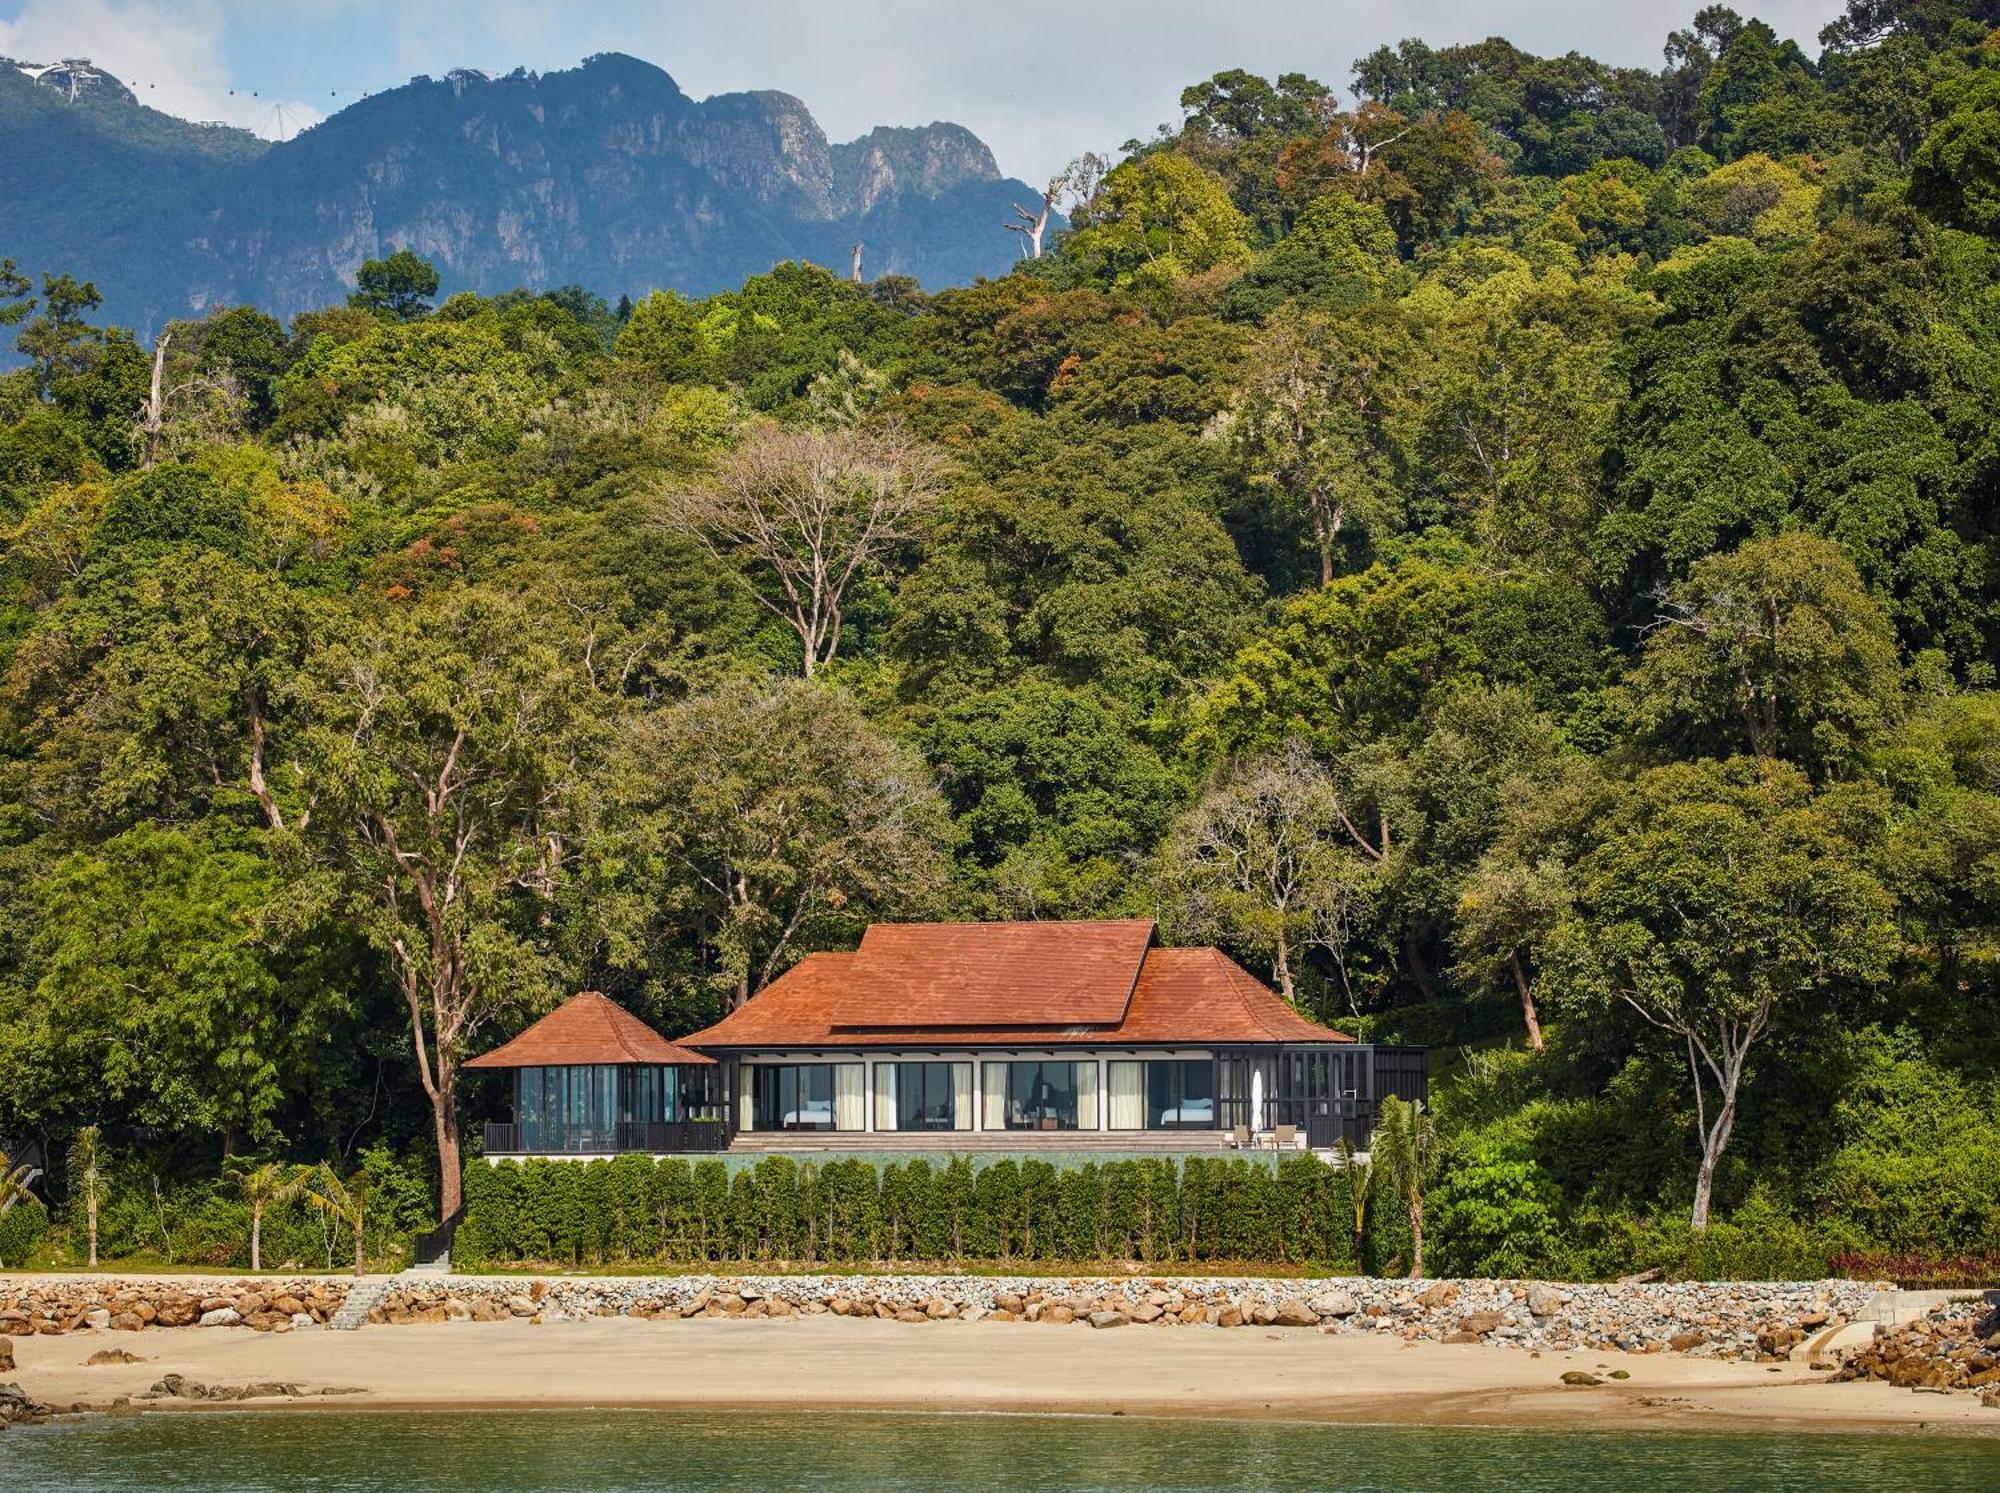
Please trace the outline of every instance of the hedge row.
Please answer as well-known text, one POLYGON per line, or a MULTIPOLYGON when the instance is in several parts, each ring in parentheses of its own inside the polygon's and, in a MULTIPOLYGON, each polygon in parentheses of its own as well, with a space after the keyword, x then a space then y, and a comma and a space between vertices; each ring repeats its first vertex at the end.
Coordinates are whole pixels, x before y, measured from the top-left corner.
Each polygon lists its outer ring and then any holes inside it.
POLYGON ((940 1166, 923 1159, 882 1166, 854 1159, 817 1164, 774 1155, 731 1175, 721 1160, 629 1157, 584 1163, 550 1160, 470 1164, 465 1177, 466 1216, 452 1252, 460 1265, 527 1263, 576 1265, 737 1263, 852 1264, 903 1262, 1262 1262, 1346 1269, 1382 1266, 1402 1247, 1393 1208, 1375 1209, 1362 1262, 1356 1262, 1352 1212, 1343 1173, 1303 1154, 1270 1168, 1241 1158, 1137 1159, 1059 1168, 1049 1162, 1002 1160, 976 1167, 962 1156, 940 1166))

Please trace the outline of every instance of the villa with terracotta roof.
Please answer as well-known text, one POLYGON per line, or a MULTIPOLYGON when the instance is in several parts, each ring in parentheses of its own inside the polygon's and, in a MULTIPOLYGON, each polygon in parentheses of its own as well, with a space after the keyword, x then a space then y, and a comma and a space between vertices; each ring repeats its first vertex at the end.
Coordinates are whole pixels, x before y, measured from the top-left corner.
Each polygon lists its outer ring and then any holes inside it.
POLYGON ((486 1126, 487 1155, 597 1155, 728 1150, 1174 1152, 1235 1147, 1366 1148, 1381 1098, 1424 1096, 1425 1050, 1363 1044, 1306 1018, 1218 949, 1160 947, 1150 920, 870 925, 855 952, 811 954, 718 1023, 671 1043, 601 993, 585 992, 468 1067, 514 1071, 515 1120, 486 1126))

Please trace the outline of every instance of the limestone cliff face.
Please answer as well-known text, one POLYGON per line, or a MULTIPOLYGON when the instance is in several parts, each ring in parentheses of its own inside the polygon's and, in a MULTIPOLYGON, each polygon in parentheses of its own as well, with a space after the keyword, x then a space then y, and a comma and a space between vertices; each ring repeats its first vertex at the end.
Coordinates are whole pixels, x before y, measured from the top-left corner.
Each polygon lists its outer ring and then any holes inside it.
POLYGON ((831 156, 833 196, 843 211, 865 213, 902 191, 933 199, 967 182, 998 182, 1001 175, 988 147, 963 126, 941 122, 918 128, 879 127, 854 142, 834 147, 831 156))
MULTIPOLYGON (((1002 178, 987 147, 957 124, 877 129, 851 144, 831 145, 804 102, 780 92, 748 92, 694 101, 658 66, 610 53, 566 71, 491 77, 468 70, 410 83, 354 104, 291 141, 263 148, 247 141, 161 174, 178 189, 150 195, 126 163, 117 203, 63 225, 0 181, 0 217, 12 223, 43 213, 36 268, 61 268, 98 278, 109 287, 112 313, 142 326, 207 305, 248 299, 281 314, 341 299, 362 261, 406 245, 439 264, 447 291, 581 284, 612 297, 665 285, 698 295, 730 286, 784 258, 806 258, 845 270, 852 242, 866 242, 868 273, 910 273, 933 287, 1005 270, 1016 248, 1000 226, 1028 188, 1002 178)), ((32 94, 36 145, 63 148, 71 192, 89 195, 112 107, 156 117, 128 97, 82 111, 17 74, 32 94)), ((13 123, 0 96, 0 146, 13 123)))

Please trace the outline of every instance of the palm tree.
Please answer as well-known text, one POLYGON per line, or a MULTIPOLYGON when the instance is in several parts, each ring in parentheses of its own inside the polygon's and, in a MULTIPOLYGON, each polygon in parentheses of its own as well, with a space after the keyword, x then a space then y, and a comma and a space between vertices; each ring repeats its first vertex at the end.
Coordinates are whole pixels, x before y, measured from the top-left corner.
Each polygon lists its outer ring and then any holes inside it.
POLYGON ((0 1152, 0 1217, 4 1217, 15 1204, 31 1196, 28 1188, 40 1174, 40 1170, 25 1163, 13 1164, 5 1152, 0 1152))
POLYGON ((1365 1273, 1364 1250, 1366 1221, 1377 1179, 1377 1173, 1372 1154, 1357 1151, 1347 1136, 1342 1135, 1337 1142, 1341 1170, 1347 1182, 1352 1212, 1356 1273, 1365 1273))
POLYGON ((1384 1175, 1385 1183, 1402 1198, 1407 1208, 1412 1238, 1412 1259, 1409 1277, 1414 1280, 1423 1276, 1423 1224, 1425 1191, 1438 1166, 1436 1125, 1422 1101, 1405 1101, 1391 1096, 1382 1103, 1371 1147, 1371 1159, 1384 1175))
POLYGON ((250 1269, 261 1271, 261 1229, 264 1213, 270 1206, 290 1199, 300 1193, 302 1180, 300 1174, 288 1172, 277 1160, 256 1164, 243 1164, 233 1167, 229 1174, 237 1192, 249 1205, 251 1213, 250 1269))
POLYGON ((365 1175, 359 1171, 343 1181, 328 1162, 312 1166, 301 1166, 292 1175, 291 1183, 306 1206, 352 1228, 354 1243, 354 1274, 358 1277, 364 1273, 364 1221, 367 1201, 365 1175))
POLYGON ((99 1263, 98 1248, 99 1212, 108 1191, 104 1170, 100 1127, 91 1125, 79 1130, 72 1143, 67 1158, 67 1179, 71 1195, 84 1204, 87 1226, 89 1268, 95 1269, 99 1263))

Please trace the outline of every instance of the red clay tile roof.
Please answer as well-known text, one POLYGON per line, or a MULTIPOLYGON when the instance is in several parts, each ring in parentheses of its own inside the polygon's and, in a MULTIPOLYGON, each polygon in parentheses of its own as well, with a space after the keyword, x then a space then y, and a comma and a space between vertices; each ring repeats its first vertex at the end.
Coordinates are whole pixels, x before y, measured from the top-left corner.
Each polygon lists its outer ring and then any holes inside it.
POLYGON ((1107 1022, 1000 1022, 972 999, 943 1008, 944 1020, 857 1029, 840 1022, 862 955, 830 952, 810 955, 723 1021, 682 1040, 704 1048, 827 1048, 998 1045, 1041 1047, 1072 1045, 1192 1045, 1249 1043, 1341 1043, 1353 1039, 1306 1019, 1233 961, 1213 947, 1147 950, 1129 1003, 1119 1017, 1107 1022))
POLYGON ((978 1024, 1035 1026, 1114 1023, 1124 1016, 1154 932, 1151 920, 1057 922, 872 924, 865 932, 831 1012, 831 1025, 847 1029, 978 1024))
POLYGON ((471 1069, 499 1069, 538 1066, 610 1064, 711 1064, 715 1059, 671 1042, 603 994, 589 990, 576 995, 505 1044, 464 1064, 471 1069))

